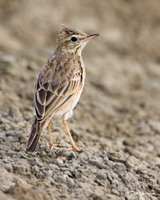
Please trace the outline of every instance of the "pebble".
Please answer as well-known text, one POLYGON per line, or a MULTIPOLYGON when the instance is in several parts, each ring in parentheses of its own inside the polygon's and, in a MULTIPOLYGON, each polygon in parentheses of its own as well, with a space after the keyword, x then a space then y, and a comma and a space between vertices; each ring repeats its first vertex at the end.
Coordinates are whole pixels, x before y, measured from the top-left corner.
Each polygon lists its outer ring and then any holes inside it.
POLYGON ((103 200, 103 197, 101 195, 93 193, 92 195, 91 193, 91 198, 94 200, 103 200))
POLYGON ((17 145, 13 147, 13 150, 17 152, 20 151, 21 147, 20 148, 20 143, 16 141, 15 144, 17 145))
POLYGON ((157 179, 157 184, 159 184, 160 186, 160 178, 157 179))
POLYGON ((22 120, 22 114, 19 109, 19 108, 13 105, 12 105, 9 110, 9 114, 13 119, 14 120, 17 122, 21 120, 22 120))
POLYGON ((107 178, 108 179, 111 184, 113 179, 110 173, 108 172, 106 172, 107 178))
POLYGON ((31 173, 35 175, 36 177, 39 173, 39 167, 37 166, 32 166, 31 171, 31 173))
POLYGON ((26 162, 25 165, 21 163, 18 163, 13 165, 14 172, 16 172, 22 175, 26 175, 29 171, 29 167, 26 162))
POLYGON ((78 170, 73 168, 73 171, 71 172, 73 176, 77 179, 79 179, 82 175, 82 171, 84 170, 78 170))
POLYGON ((14 177, 13 175, 8 172, 3 168, 0 168, 0 191, 6 192, 10 190, 9 189, 14 187, 15 186, 14 177))
POLYGON ((102 164, 100 160, 93 159, 89 159, 89 163, 92 165, 98 167, 96 168, 101 168, 102 166, 102 164))
POLYGON ((59 175, 58 175, 56 179, 58 182, 66 183, 67 181, 68 176, 66 175, 61 175, 63 174, 59 175))
POLYGON ((138 134, 144 134, 152 132, 151 131, 151 129, 148 123, 147 125, 145 122, 141 122, 141 124, 140 122, 136 128, 136 132, 137 130, 138 134))
POLYGON ((116 187, 119 185, 119 181, 117 179, 113 179, 112 181, 112 185, 116 187))
POLYGON ((159 133, 160 133, 160 122, 158 121, 150 120, 149 123, 150 127, 155 131, 159 133))
POLYGON ((45 178, 52 177, 53 173, 53 171, 51 170, 42 170, 42 172, 45 178))
POLYGON ((14 157, 12 156, 16 154, 15 151, 9 150, 8 150, 6 153, 7 156, 12 157, 14 157))
POLYGON ((113 189, 111 190, 112 194, 114 194, 118 196, 120 195, 119 191, 115 189, 113 189))
POLYGON ((59 170, 59 168, 56 164, 50 163, 49 166, 50 169, 54 171, 59 170))
POLYGON ((42 167, 44 165, 42 161, 37 157, 34 158, 30 160, 31 165, 38 165, 36 166, 42 167))
POLYGON ((67 184, 69 188, 70 186, 70 188, 74 186, 75 184, 72 178, 67 177, 67 184))
POLYGON ((119 175, 120 176, 124 176, 125 172, 126 174, 126 169, 125 165, 120 163, 116 163, 113 169, 115 173, 119 175))
POLYGON ((27 65, 27 69, 34 71, 36 71, 40 68, 39 67, 36 62, 32 61, 28 61, 27 65))
POLYGON ((9 172, 13 172, 13 167, 11 163, 6 163, 5 165, 4 163, 4 168, 9 172))
POLYGON ((45 179, 46 177, 45 173, 44 173, 40 171, 36 176, 38 179, 45 179))
POLYGON ((77 157, 77 153, 72 151, 68 151, 64 149, 63 149, 59 151, 58 155, 61 156, 65 157, 69 160, 73 160, 72 159, 77 157))
POLYGON ((58 159, 56 159, 52 162, 58 166, 63 166, 64 163, 62 159, 56 158, 58 159))
POLYGON ((107 177, 105 173, 101 171, 97 173, 97 178, 100 179, 105 180, 107 177))
POLYGON ((138 159, 133 156, 129 156, 131 157, 128 157, 125 163, 126 167, 129 169, 133 169, 134 167, 134 169, 138 167, 138 163, 139 163, 138 159))
POLYGON ((115 162, 112 161, 107 158, 109 157, 105 158, 104 157, 104 161, 105 165, 107 165, 112 168, 113 167, 115 166, 115 162))

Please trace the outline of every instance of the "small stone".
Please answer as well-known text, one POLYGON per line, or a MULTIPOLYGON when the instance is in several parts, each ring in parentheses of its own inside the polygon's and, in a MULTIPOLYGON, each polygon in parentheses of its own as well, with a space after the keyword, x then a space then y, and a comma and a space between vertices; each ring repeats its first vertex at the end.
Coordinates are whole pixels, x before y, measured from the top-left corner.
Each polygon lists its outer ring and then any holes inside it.
POLYGON ((87 161, 89 160, 90 156, 88 152, 86 151, 82 152, 80 155, 79 153, 79 158, 80 158, 82 162, 87 161))
POLYGON ((68 176, 66 175, 58 175, 57 178, 58 183, 59 182, 66 183, 68 176))
POLYGON ((39 70, 39 67, 36 62, 32 61, 28 61, 27 65, 27 69, 33 71, 39 70))
POLYGON ((103 172, 98 172, 97 175, 97 179, 100 179, 105 180, 107 177, 105 173, 103 172))
POLYGON ((23 115, 24 119, 27 121, 29 121, 33 119, 33 114, 31 112, 25 111, 24 110, 23 115))
POLYGON ((114 194, 118 196, 119 196, 119 194, 118 190, 114 189, 111 190, 112 194, 114 194))
POLYGON ((6 136, 6 140, 9 142, 18 142, 20 140, 16 137, 12 136, 8 136, 7 138, 6 136))
POLYGON ((57 165, 50 163, 49 166, 52 171, 58 170, 59 168, 57 165))
POLYGON ((24 159, 28 158, 27 153, 23 152, 19 152, 16 154, 20 157, 18 158, 23 158, 24 159))
POLYGON ((65 174, 70 177, 72 177, 72 175, 71 171, 67 170, 65 170, 64 173, 65 174))
POLYGON ((111 160, 105 158, 104 161, 105 165, 107 165, 112 168, 115 166, 115 162, 114 162, 111 160))
POLYGON ((14 172, 16 172, 22 175, 25 175, 29 173, 29 169, 30 167, 27 162, 22 162, 20 163, 15 163, 13 166, 14 172))
POLYGON ((101 167, 101 164, 99 160, 91 159, 89 159, 89 162, 90 164, 99 168, 101 167))
POLYGON ((76 179, 79 179, 82 175, 82 171, 81 170, 73 169, 72 174, 76 179))
POLYGON ((10 173, 3 168, 0 168, 0 191, 7 192, 9 189, 14 187, 15 185, 14 178, 12 174, 13 173, 10 173))
POLYGON ((22 119, 22 115, 18 107, 17 107, 13 105, 12 105, 9 110, 9 114, 14 120, 18 122, 18 121, 22 119))
POLYGON ((64 149, 63 149, 59 151, 58 155, 61 156, 65 157, 69 160, 70 160, 77 157, 77 156, 76 152, 70 151, 68 151, 64 149))
POLYGON ((70 188, 74 186, 75 184, 72 178, 67 177, 67 184, 69 188, 70 186, 70 188))
POLYGON ((103 197, 101 195, 97 194, 93 194, 95 193, 91 194, 91 198, 94 200, 103 200, 103 197))
POLYGON ((12 69, 13 64, 15 61, 15 57, 14 57, 11 55, 3 55, 5 56, 1 56, 0 59, 1 73, 4 74, 10 74, 12 69))
POLYGON ((52 162, 58 166, 63 166, 63 160, 59 158, 56 159, 52 162))
MULTIPOLYGON (((122 200, 122 198, 118 197, 116 196, 118 195, 112 194, 108 194, 107 196, 107 200, 122 200)), ((126 200, 128 199, 123 198, 123 200, 125 199, 126 200)), ((135 199, 133 200, 137 200, 139 199, 135 199)), ((131 199, 130 198, 130 200, 131 200, 131 199)))
MULTIPOLYGON (((119 179, 118 178, 118 174, 117 174, 111 170, 107 170, 109 171, 106 171, 107 178, 110 183, 114 183, 112 182, 116 180, 118 181, 119 179)), ((118 183, 119 185, 119 182, 118 183)))
POLYGON ((46 170, 46 174, 48 177, 52 177, 53 173, 53 171, 52 170, 48 170, 47 172, 46 170))
POLYGON ((11 63, 16 61, 14 60, 16 60, 14 56, 9 54, 4 54, 6 55, 2 55, 0 58, 0 63, 4 63, 2 62, 7 63, 11 63))
POLYGON ((42 172, 40 171, 37 175, 36 177, 39 179, 45 179, 46 177, 46 175, 42 172))
POLYGON ((4 166, 5 169, 9 172, 13 172, 13 168, 11 164, 10 163, 6 163, 4 166))
POLYGON ((39 172, 39 168, 37 166, 33 166, 31 169, 31 173, 35 175, 36 176, 37 176, 39 172))
POLYGON ((150 119, 149 124, 151 128, 152 129, 157 132, 160 133, 160 122, 158 121, 151 120, 150 119))
POLYGON ((113 170, 115 173, 121 176, 124 176, 125 172, 126 174, 126 169, 125 165, 120 163, 116 163, 113 170))
POLYGON ((119 181, 117 179, 113 179, 112 181, 112 185, 116 186, 115 187, 119 185, 119 181))
POLYGON ((49 166, 50 165, 43 165, 45 166, 41 167, 41 171, 48 171, 50 169, 49 166))
POLYGON ((134 169, 136 168, 136 170, 139 164, 138 159, 136 157, 132 156, 131 156, 129 157, 128 157, 125 163, 125 166, 129 169, 135 168, 134 169))
POLYGON ((17 142, 16 142, 14 147, 13 150, 18 151, 16 152, 20 151, 21 148, 19 143, 17 142))
POLYGON ((12 157, 14 157, 12 156, 16 153, 14 151, 10 150, 9 149, 6 153, 7 156, 12 157))
POLYGON ((41 167, 40 171, 42 171, 43 175, 44 173, 45 178, 50 176, 50 178, 53 174, 53 170, 50 169, 49 165, 44 165, 46 166, 41 167))
POLYGON ((142 135, 143 134, 149 134, 151 131, 151 129, 148 123, 147 125, 145 122, 141 122, 141 124, 140 122, 136 128, 137 133, 142 135))
POLYGON ((38 158, 36 157, 31 160, 31 165, 37 165, 41 167, 44 165, 43 162, 38 158))
MULTIPOLYGON (((47 155, 47 152, 45 151, 41 151, 40 154, 41 157, 43 157, 47 155)), ((45 150, 46 150, 46 149, 45 148, 45 150)))

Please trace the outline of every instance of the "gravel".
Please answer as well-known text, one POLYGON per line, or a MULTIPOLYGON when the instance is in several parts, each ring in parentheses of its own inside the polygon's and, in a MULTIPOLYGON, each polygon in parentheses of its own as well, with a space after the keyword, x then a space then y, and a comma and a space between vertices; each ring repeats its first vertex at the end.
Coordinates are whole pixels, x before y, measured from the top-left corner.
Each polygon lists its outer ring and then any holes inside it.
MULTIPOLYGON (((25 187, 25 191, 29 191, 29 197, 31 200, 34 196, 33 191, 39 192, 39 198, 41 198, 62 199, 64 198, 81 199, 83 194, 85 199, 121 199, 122 195, 126 199, 158 199, 160 182, 157 175, 160 173, 160 169, 158 163, 150 164, 133 156, 128 156, 123 153, 123 155, 117 152, 97 151, 91 147, 87 148, 80 153, 69 151, 65 149, 54 151, 50 151, 47 146, 39 145, 43 150, 44 154, 42 154, 41 149, 38 148, 36 153, 25 153, 25 145, 18 140, 14 139, 20 137, 19 130, 14 130, 14 134, 10 131, 5 134, 6 130, 2 129, 3 136, 7 138, 7 139, 0 143, 2 157, 0 168, 1 172, 0 179, 0 190, 4 192, 4 198, 2 193, 1 195, 4 199, 16 196, 17 192, 20 192, 20 196, 18 199, 23 196, 21 193, 25 187), (8 138, 8 137, 12 137, 15 136, 11 143, 7 143, 8 138), (17 146, 17 140, 21 148, 15 151, 15 146, 17 146), (52 192, 56 190, 56 195, 52 192), (39 184, 39 188, 35 185, 39 184)), ((3 117, 4 121, 9 123, 10 112, 3 117)), ((27 140, 27 135, 24 127, 24 136, 27 140)))

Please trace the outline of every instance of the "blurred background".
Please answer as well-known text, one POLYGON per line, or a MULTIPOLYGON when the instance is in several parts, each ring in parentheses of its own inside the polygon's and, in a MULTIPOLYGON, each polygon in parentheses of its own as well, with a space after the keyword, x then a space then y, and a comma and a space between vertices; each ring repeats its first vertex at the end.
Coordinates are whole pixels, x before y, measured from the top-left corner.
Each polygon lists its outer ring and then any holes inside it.
MULTIPOLYGON (((160 11, 159 13, 160 3, 158 0, 151 1, 147 0, 143 3, 138 0, 119 0, 115 1, 103 0, 99 1, 93 0, 72 1, 41 0, 29 1, 21 0, 0 0, 0 54, 1 58, 0 73, 1 78, 0 83, 0 108, 6 108, 13 102, 23 109, 33 103, 33 90, 36 79, 41 68, 47 59, 54 51, 56 44, 56 40, 59 30, 60 24, 63 23, 87 33, 100 33, 100 37, 93 40, 89 43, 83 52, 83 56, 87 70, 87 77, 85 91, 85 95, 92 93, 91 97, 93 104, 96 97, 95 105, 99 100, 100 96, 104 96, 100 103, 102 107, 110 107, 110 98, 116 100, 122 98, 126 101, 131 97, 135 98, 142 103, 146 105, 146 100, 154 95, 154 99, 158 95, 156 102, 159 109, 159 93, 158 91, 160 82, 159 78, 160 74, 160 69, 159 65, 160 61, 160 11)), ((106 111, 111 108, 106 108, 106 111)))
MULTIPOLYGON (((52 55, 56 46, 56 40, 59 30, 60 24, 62 23, 87 33, 99 33, 101 36, 89 42, 82 54, 86 67, 87 76, 85 88, 80 101, 75 111, 75 115, 71 122, 78 129, 87 130, 96 135, 103 136, 111 138, 115 136, 125 138, 124 132, 128 132, 132 135, 135 130, 135 124, 140 127, 141 120, 144 124, 150 117, 159 120, 160 116, 160 54, 160 2, 157 0, 153 1, 147 0, 143 3, 138 0, 125 0, 111 1, 103 0, 99 1, 93 0, 71 1, 41 0, 29 1, 21 0, 0 0, 0 104, 0 110, 7 110, 13 105, 18 107, 24 115, 33 118, 34 114, 33 101, 34 86, 40 70, 50 55, 52 55)), ((102 148, 103 144, 98 146, 102 148)))

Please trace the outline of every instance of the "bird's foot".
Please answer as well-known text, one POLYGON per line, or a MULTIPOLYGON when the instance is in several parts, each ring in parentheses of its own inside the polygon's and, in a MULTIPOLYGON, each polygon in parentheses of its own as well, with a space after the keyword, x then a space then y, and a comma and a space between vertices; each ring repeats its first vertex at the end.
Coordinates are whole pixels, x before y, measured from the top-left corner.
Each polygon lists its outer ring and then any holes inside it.
POLYGON ((62 148, 56 147, 55 147, 53 143, 50 143, 50 150, 55 149, 53 150, 58 150, 62 148))
POLYGON ((63 148, 57 147, 56 147, 52 144, 54 143, 50 143, 50 150, 54 149, 55 150, 64 150, 62 149, 69 151, 75 151, 80 152, 82 151, 87 147, 77 148, 77 146, 73 146, 72 148, 65 148, 61 147, 63 148))
POLYGON ((75 151, 79 152, 83 151, 86 147, 77 148, 77 146, 72 146, 72 148, 69 148, 66 150, 71 151, 75 151))

